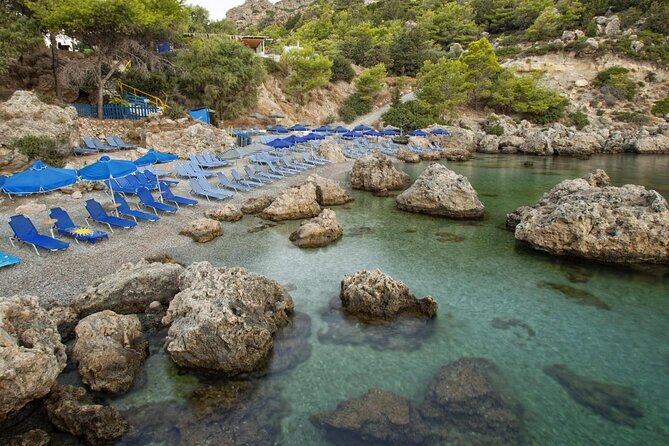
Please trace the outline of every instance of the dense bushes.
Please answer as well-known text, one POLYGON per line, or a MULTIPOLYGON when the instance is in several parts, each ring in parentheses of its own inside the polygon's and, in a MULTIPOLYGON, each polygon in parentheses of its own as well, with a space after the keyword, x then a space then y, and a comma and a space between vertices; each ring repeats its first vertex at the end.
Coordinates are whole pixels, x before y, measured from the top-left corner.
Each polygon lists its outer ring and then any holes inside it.
POLYGON ((581 130, 590 124, 588 116, 583 112, 577 111, 569 115, 569 124, 575 127, 579 130, 581 130))
POLYGON ((363 98, 357 94, 353 94, 345 100, 339 111, 339 116, 345 123, 349 123, 353 121, 358 117, 368 113, 372 110, 372 105, 370 101, 363 98))
POLYGON ((349 123, 359 116, 369 113, 372 109, 372 104, 373 100, 384 87, 387 74, 384 64, 378 64, 363 71, 355 82, 356 92, 346 99, 339 111, 339 115, 344 122, 349 123))
POLYGON ((311 48, 303 48, 305 49, 293 50, 283 55, 281 61, 290 69, 290 73, 286 87, 286 91, 298 99, 298 101, 302 99, 303 94, 314 89, 327 85, 332 77, 332 72, 333 62, 327 57, 317 54, 311 48))
POLYGON ((342 56, 338 55, 332 58, 333 65, 331 69, 332 71, 331 82, 343 81, 348 83, 352 81, 355 76, 355 72, 352 67, 350 60, 342 56))
POLYGON ((437 117, 435 117, 430 106, 426 103, 420 100, 402 102, 398 101, 393 103, 389 111, 388 111, 381 116, 385 124, 401 128, 406 131, 425 128, 432 124, 443 122, 437 117))
POLYGON ((67 154, 61 153, 58 149, 59 143, 54 139, 44 136, 25 136, 15 140, 13 144, 14 149, 26 156, 31 160, 40 159, 46 163, 53 166, 59 167, 63 167, 67 154))
POLYGON ((661 100, 654 103, 654 104, 651 111, 654 115, 660 116, 664 116, 669 114, 669 97, 666 98, 661 100))
POLYGON ((619 100, 625 99, 628 100, 632 100, 636 96, 637 88, 636 82, 629 77, 629 70, 623 67, 615 66, 598 73, 594 85, 599 88, 605 95, 609 95, 619 100))

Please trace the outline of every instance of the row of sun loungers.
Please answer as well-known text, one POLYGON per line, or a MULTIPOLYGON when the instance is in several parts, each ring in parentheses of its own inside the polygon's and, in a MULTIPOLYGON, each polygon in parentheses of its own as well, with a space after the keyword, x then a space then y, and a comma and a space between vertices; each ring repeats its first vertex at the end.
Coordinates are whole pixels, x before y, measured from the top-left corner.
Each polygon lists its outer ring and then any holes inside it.
POLYGON ((121 138, 117 136, 106 137, 106 144, 97 138, 88 136, 83 138, 84 145, 75 148, 73 152, 77 155, 82 155, 100 152, 108 152, 120 150, 136 148, 136 145, 127 143, 121 138))

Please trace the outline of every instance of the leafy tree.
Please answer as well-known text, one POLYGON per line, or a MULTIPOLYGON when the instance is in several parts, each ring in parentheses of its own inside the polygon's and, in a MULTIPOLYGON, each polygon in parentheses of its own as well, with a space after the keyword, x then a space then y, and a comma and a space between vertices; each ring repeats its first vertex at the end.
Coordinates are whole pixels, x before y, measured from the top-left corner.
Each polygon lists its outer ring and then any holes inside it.
POLYGON ((487 31, 495 34, 518 30, 523 30, 531 26, 540 14, 549 6, 553 5, 552 0, 472 0, 472 5, 476 13, 476 22, 484 25, 487 31))
POLYGON ((330 80, 333 82, 342 81, 349 83, 352 81, 355 76, 355 72, 352 67, 351 61, 340 55, 336 55, 332 57, 333 66, 332 64, 332 76, 330 80))
POLYGON ((416 84, 417 98, 430 105, 434 115, 439 116, 452 113, 459 106, 467 102, 470 90, 474 85, 468 81, 469 75, 468 67, 462 61, 443 58, 436 62, 426 61, 424 66, 418 74, 416 84))
POLYGON ((43 42, 40 30, 40 23, 30 16, 20 2, 4 0, 0 0, 0 75, 5 74, 9 66, 18 59, 21 54, 35 48, 43 42))
POLYGON ((88 66, 83 66, 82 75, 93 73, 97 87, 98 117, 102 118, 104 90, 107 83, 121 65, 128 61, 141 62, 155 54, 154 47, 156 42, 183 31, 188 21, 188 13, 179 0, 54 0, 46 1, 30 0, 28 4, 42 24, 48 29, 62 29, 68 35, 79 40, 82 44, 94 49, 94 55, 88 66))
POLYGON ((433 114, 430 106, 425 102, 418 100, 402 102, 394 103, 389 110, 382 115, 382 119, 385 124, 401 128, 406 131, 425 128, 432 124, 440 122, 438 118, 433 114))
POLYGON ((307 48, 289 51, 282 56, 282 63, 289 67, 290 73, 286 89, 288 93, 293 95, 300 101, 303 94, 311 90, 327 85, 332 75, 332 70, 333 62, 328 58, 324 56, 315 54, 311 49, 307 48))
POLYGON ((385 64, 379 64, 365 70, 364 70, 356 80, 355 85, 357 93, 362 99, 370 101, 383 89, 387 75, 385 64))
POLYGON ((217 111, 221 118, 226 119, 237 117, 243 114, 256 104, 259 88, 264 80, 265 72, 262 60, 254 55, 252 51, 240 43, 224 38, 211 38, 204 40, 196 40, 187 48, 179 51, 176 62, 177 67, 180 73, 179 86, 180 91, 194 100, 200 101, 217 111))
POLYGON ((195 33, 203 33, 207 32, 207 28, 209 24, 210 20, 209 15, 209 11, 205 8, 201 6, 197 5, 187 5, 186 7, 189 15, 189 19, 188 32, 195 33))
POLYGON ((370 101, 357 94, 354 94, 346 98, 339 111, 339 116, 345 123, 349 123, 353 121, 358 117, 370 112, 372 109, 372 105, 370 101))
POLYGON ((473 8, 469 5, 451 1, 439 7, 429 10, 421 16, 419 22, 422 28, 426 29, 432 39, 446 48, 452 43, 456 42, 461 43, 468 43, 474 40, 480 31, 478 25, 474 22, 475 14, 473 8))
POLYGON ((481 105, 479 103, 491 97, 494 83, 497 76, 501 71, 501 66, 500 66, 492 46, 485 37, 479 40, 471 43, 468 48, 468 52, 462 56, 461 60, 468 68, 468 82, 474 85, 471 91, 472 98, 475 106, 481 105))
POLYGON ((584 4, 579 0, 558 0, 555 6, 548 6, 527 30, 527 36, 532 39, 545 39, 558 37, 563 30, 576 28, 582 23, 586 10, 584 4))
POLYGON ((394 39, 389 49, 389 54, 391 61, 390 70, 394 75, 409 76, 415 76, 421 68, 426 60, 436 60, 444 55, 443 51, 435 47, 435 45, 430 39, 428 34, 419 27, 417 28, 405 30, 394 39))

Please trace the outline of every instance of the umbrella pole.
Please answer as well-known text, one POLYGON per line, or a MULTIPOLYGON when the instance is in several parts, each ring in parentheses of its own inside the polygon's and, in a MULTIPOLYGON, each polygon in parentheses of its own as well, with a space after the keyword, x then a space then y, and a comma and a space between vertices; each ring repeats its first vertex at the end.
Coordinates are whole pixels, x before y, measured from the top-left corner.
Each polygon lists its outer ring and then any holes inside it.
POLYGON ((161 187, 161 182, 160 182, 158 169, 155 169, 154 173, 156 177, 159 195, 159 199, 162 204, 164 201, 162 194, 161 187))
POLYGON ((118 211, 116 204, 115 197, 113 189, 113 185, 111 175, 109 181, 110 192, 112 200, 113 206, 113 211, 116 217, 118 217, 119 216, 118 211))

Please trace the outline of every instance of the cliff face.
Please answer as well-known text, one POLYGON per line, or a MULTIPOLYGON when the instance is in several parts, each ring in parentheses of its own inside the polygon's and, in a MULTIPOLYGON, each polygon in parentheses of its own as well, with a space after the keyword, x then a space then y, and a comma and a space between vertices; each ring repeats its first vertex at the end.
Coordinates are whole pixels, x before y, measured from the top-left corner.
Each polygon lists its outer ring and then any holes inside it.
POLYGON ((283 0, 273 3, 268 0, 247 0, 244 4, 230 9, 225 16, 236 23, 239 29, 244 29, 251 25, 265 26, 273 23, 282 24, 286 22, 291 17, 297 14, 304 8, 315 2, 315 0, 283 0))

